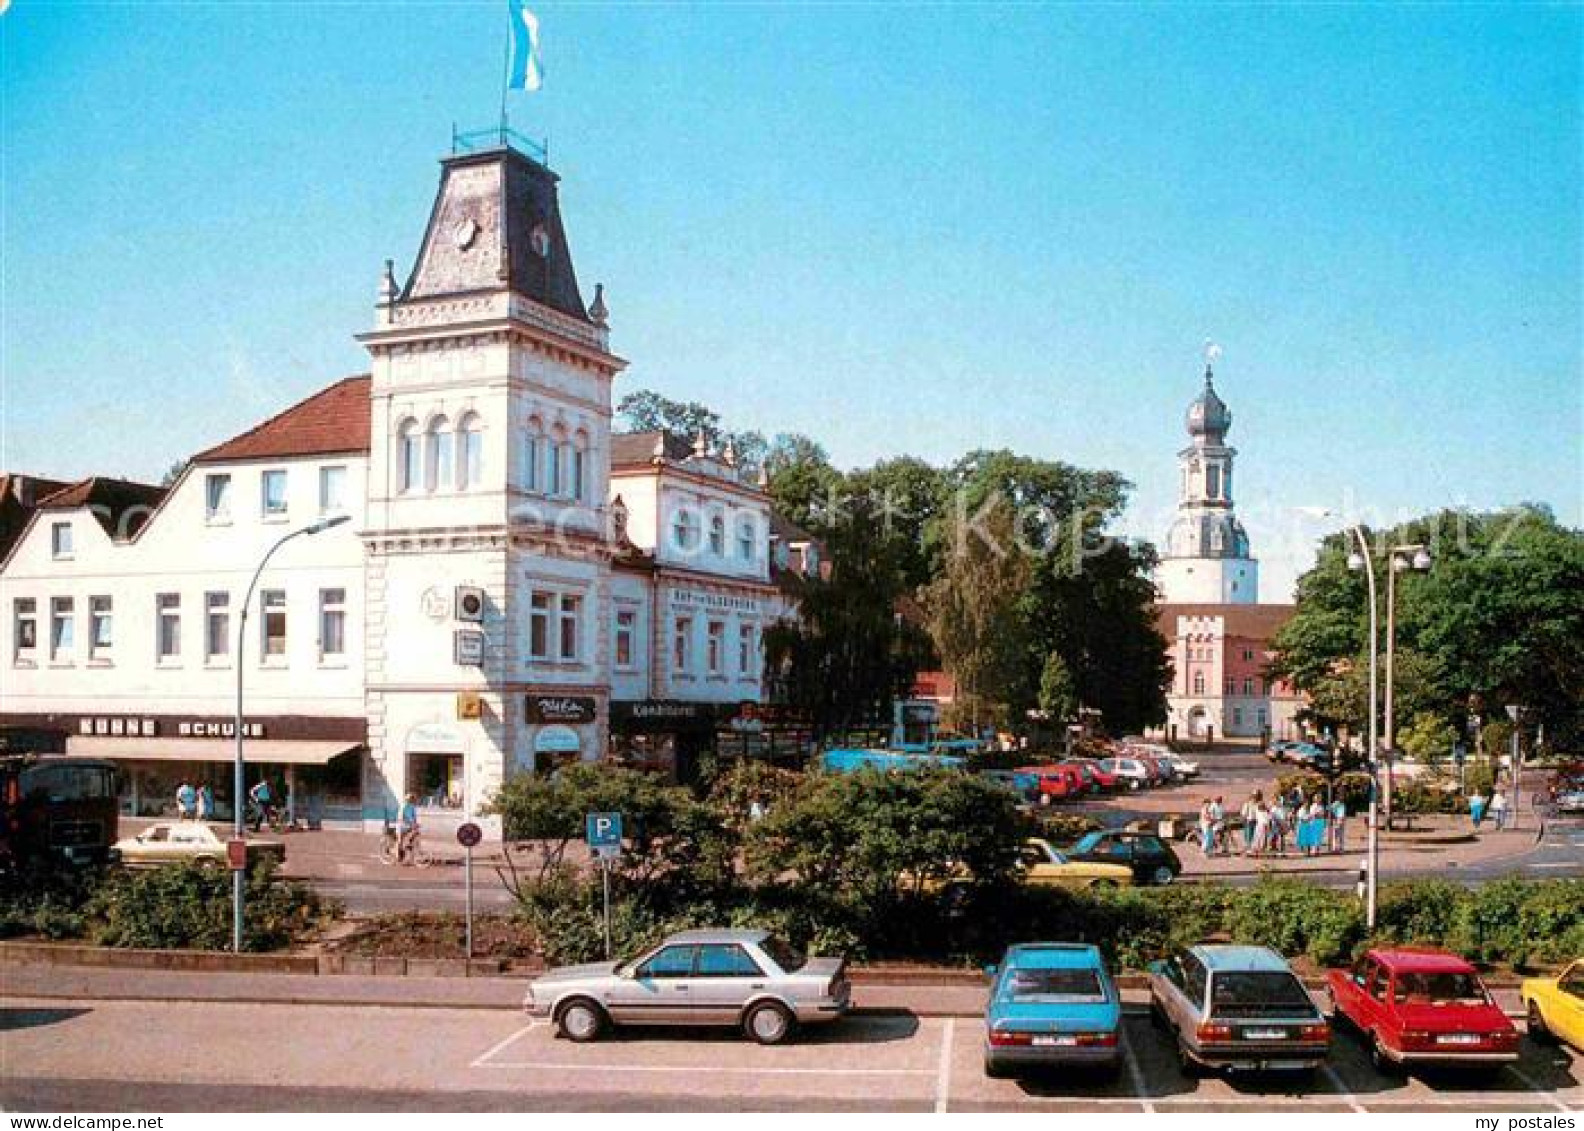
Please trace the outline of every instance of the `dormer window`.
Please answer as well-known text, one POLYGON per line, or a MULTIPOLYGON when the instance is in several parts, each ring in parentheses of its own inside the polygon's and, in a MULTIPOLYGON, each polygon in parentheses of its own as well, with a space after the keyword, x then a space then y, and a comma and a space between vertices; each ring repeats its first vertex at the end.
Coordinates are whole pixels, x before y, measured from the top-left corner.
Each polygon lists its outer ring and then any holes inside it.
POLYGON ((58 560, 69 559, 73 557, 74 549, 72 524, 67 521, 53 523, 51 530, 51 539, 52 557, 58 560))

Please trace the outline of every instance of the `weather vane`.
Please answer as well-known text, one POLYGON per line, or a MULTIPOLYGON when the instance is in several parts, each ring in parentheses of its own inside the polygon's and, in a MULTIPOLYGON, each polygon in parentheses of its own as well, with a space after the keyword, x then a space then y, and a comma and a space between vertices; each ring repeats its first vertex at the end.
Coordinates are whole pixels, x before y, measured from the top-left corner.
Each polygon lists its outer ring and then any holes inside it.
POLYGON ((1221 346, 1212 340, 1207 338, 1204 342, 1203 349, 1203 353, 1207 366, 1211 366, 1221 358, 1223 351, 1221 346))

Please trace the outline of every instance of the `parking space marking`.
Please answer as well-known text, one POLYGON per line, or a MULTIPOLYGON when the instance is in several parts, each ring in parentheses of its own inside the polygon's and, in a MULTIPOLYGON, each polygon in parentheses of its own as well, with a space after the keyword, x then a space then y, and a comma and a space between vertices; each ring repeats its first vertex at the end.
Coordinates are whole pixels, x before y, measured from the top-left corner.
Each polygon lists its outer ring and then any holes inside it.
POLYGON ((541 1022, 534 1020, 506 1037, 470 1063, 470 1067, 488 1067, 492 1058, 505 1050, 518 1040, 539 1026, 541 1022))
POLYGON ((744 1075, 887 1077, 892 1076, 929 1077, 938 1075, 936 1069, 880 1068, 871 1069, 859 1068, 766 1066, 745 1065, 741 1066, 653 1065, 531 1061, 491 1061, 474 1065, 478 1068, 533 1069, 549 1071, 584 1071, 604 1073, 658 1073, 694 1075, 744 1075))
POLYGON ((1154 1114, 1156 1109, 1148 1094, 1147 1087, 1138 1059, 1134 1053, 1124 1026, 1119 1026, 1118 1034, 1123 1058, 1127 1068, 1129 1079, 1136 1096, 1136 1101, 1141 1104, 1146 1114, 1154 1114))
POLYGON ((944 1026, 936 1073, 936 1092, 934 1108, 935 1113, 945 1113, 948 1109, 950 1086, 951 1060, 955 1031, 955 1018, 948 1018, 944 1026))
POLYGON ((1573 1110, 1556 1096, 1554 1090, 1545 1088, 1514 1064, 1508 1066, 1512 1074, 1531 1091, 1560 1111, 1567 1112, 1573 1110))
POLYGON ((1350 1091, 1347 1086, 1331 1064, 1327 1063, 1321 1066, 1323 1077, 1337 1090, 1335 1098, 1342 1100, 1356 1113, 1366 1113, 1366 1108, 1350 1091))

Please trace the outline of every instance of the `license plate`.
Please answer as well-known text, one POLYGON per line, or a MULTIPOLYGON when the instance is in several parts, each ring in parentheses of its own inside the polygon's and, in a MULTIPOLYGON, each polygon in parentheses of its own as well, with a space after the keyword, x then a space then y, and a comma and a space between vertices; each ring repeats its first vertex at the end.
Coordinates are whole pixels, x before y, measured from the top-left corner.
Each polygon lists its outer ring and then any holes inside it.
POLYGON ((1276 1028, 1251 1028, 1243 1030, 1243 1037, 1249 1040, 1264 1041, 1285 1039, 1288 1035, 1287 1030, 1276 1028))
POLYGON ((1032 1042, 1034 1046, 1045 1047, 1071 1047, 1076 1046, 1076 1038, 1069 1036, 1035 1036, 1032 1042))
POLYGON ((1476 1034, 1444 1034, 1437 1037, 1437 1043, 1444 1045, 1471 1045, 1480 1043, 1481 1037, 1476 1034))

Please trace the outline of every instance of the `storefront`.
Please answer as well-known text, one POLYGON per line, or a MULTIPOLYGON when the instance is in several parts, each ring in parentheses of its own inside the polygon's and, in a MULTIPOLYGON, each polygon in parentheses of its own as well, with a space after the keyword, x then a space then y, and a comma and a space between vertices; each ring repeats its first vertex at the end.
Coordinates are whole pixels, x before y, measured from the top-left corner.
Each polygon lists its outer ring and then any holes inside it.
POLYGON ((614 701, 611 706, 609 755, 616 763, 662 774, 675 782, 691 782, 697 778, 700 759, 712 749, 717 725, 724 711, 731 714, 736 705, 672 700, 642 700, 638 701, 614 701))
POLYGON ((594 696, 556 693, 529 693, 525 698, 525 719, 530 728, 529 746, 536 772, 552 772, 562 766, 589 759, 596 748, 593 735, 598 718, 598 701, 594 696))
POLYGON ((813 751, 814 733, 809 721, 798 713, 780 705, 743 702, 717 724, 714 739, 714 750, 719 757, 751 758, 790 768, 802 768, 813 751))

